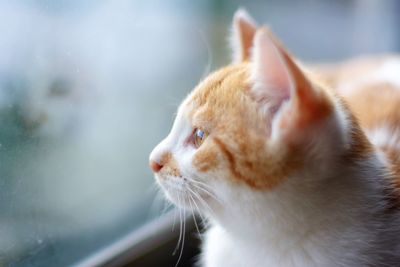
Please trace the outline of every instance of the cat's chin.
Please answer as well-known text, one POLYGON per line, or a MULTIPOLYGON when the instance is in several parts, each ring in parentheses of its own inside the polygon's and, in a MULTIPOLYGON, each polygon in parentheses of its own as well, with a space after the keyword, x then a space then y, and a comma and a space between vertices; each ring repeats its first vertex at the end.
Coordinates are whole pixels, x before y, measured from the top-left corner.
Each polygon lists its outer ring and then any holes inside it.
POLYGON ((158 184, 162 189, 164 193, 165 198, 176 206, 187 209, 188 208, 190 208, 190 201, 191 201, 190 197, 185 191, 184 187, 176 178, 168 177, 160 177, 156 176, 156 179, 158 184))
POLYGON ((163 187, 165 198, 179 208, 182 208, 186 210, 197 211, 203 211, 206 206, 207 208, 209 204, 207 197, 203 197, 199 195, 195 196, 192 195, 189 191, 185 189, 181 190, 175 188, 171 189, 167 189, 163 187), (201 200, 198 199, 201 197, 201 200))

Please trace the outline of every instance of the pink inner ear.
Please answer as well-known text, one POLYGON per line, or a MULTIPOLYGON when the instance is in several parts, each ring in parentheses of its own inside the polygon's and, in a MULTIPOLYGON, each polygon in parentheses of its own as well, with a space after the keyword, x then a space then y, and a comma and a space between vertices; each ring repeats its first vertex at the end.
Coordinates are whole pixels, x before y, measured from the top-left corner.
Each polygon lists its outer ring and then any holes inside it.
POLYGON ((270 112, 276 112, 276 111, 284 101, 289 100, 293 90, 293 83, 288 69, 278 48, 277 48, 265 29, 257 31, 255 38, 252 60, 252 79, 254 82, 253 94, 258 101, 266 104, 270 112))
POLYGON ((241 61, 245 61, 249 59, 254 36, 255 32, 255 28, 247 22, 242 20, 241 20, 237 22, 241 25, 239 26, 241 29, 240 33, 241 47, 241 61))
POLYGON ((295 130, 300 130, 329 115, 332 109, 332 105, 323 92, 315 90, 302 71, 279 43, 270 35, 271 33, 265 28, 258 30, 255 37, 254 48, 252 59, 252 67, 251 78, 254 83, 251 91, 256 100, 262 104, 264 109, 268 111, 268 115, 280 121, 274 123, 273 127, 284 128, 296 134, 295 130), (275 118, 275 114, 279 111, 279 116, 275 118), (287 104, 283 105, 285 101, 287 104))

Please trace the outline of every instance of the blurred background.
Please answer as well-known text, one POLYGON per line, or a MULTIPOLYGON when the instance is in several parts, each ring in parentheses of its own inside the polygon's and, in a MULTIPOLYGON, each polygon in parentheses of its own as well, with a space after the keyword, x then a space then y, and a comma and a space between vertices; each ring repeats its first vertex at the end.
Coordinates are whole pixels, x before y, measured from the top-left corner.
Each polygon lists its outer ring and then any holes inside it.
POLYGON ((245 7, 258 22, 269 24, 291 51, 305 61, 336 61, 356 55, 399 51, 400 47, 400 2, 395 0, 296 0, 241 1, 215 0, 189 1, 167 0, 131 1, 79 0, 0 0, 0 266, 20 267, 24 266, 69 266, 74 265, 159 216, 161 208, 157 208, 153 178, 148 168, 148 153, 168 132, 173 120, 175 110, 181 99, 209 72, 229 62, 230 54, 227 43, 232 16, 237 7, 245 7))

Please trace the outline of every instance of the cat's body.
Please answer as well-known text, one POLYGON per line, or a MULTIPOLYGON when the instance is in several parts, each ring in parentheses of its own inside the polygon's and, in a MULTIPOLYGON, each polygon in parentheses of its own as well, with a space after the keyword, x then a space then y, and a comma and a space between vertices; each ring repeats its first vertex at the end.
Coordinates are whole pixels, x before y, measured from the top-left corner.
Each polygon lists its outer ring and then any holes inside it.
POLYGON ((235 39, 234 44, 235 62, 211 75, 195 88, 181 106, 170 134, 151 154, 151 166, 168 198, 185 209, 196 207, 209 218, 211 227, 207 230, 200 262, 205 267, 236 266, 324 267, 345 266, 400 266, 400 227, 399 196, 396 191, 400 163, 400 112, 395 108, 400 102, 400 80, 394 73, 400 73, 400 61, 391 57, 320 67, 310 72, 298 66, 292 58, 265 28, 259 28, 240 10, 234 18, 235 39), (396 63, 388 66, 386 59, 396 63), (358 67, 369 68, 363 72, 358 67))
POLYGON ((385 55, 387 56, 366 57, 355 59, 339 64, 317 68, 313 72, 327 83, 331 89, 335 90, 345 101, 356 118, 363 131, 378 152, 384 159, 385 165, 393 172, 391 176, 391 182, 398 188, 400 188, 400 86, 400 56, 396 55, 385 55))

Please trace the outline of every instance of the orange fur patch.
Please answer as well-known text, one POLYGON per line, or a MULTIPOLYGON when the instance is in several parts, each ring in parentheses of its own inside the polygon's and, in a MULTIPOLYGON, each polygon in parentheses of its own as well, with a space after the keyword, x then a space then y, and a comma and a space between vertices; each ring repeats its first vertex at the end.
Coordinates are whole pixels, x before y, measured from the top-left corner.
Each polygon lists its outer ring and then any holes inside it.
POLYGON ((165 175, 169 175, 179 177, 181 176, 178 165, 176 161, 170 152, 166 152, 161 156, 160 165, 164 166, 163 167, 160 171, 161 176, 165 175))
POLYGON ((345 98, 348 103, 350 108, 358 119, 361 126, 365 129, 372 129, 376 127, 387 125, 392 126, 394 131, 398 127, 400 130, 400 111, 399 107, 400 103, 400 88, 397 88, 387 83, 378 83, 365 86, 360 90, 354 90, 354 93, 349 93, 345 98))
POLYGON ((195 155, 192 162, 196 169, 202 172, 214 170, 222 166, 226 167, 234 181, 243 182, 255 189, 270 189, 282 182, 293 170, 303 167, 302 149, 296 146, 286 151, 268 151, 267 142, 269 131, 265 117, 255 101, 249 94, 250 87, 249 78, 249 63, 242 63, 237 65, 231 65, 213 74, 204 81, 193 91, 184 104, 185 111, 194 127, 200 127, 210 131, 209 140, 205 142, 195 155))
POLYGON ((216 150, 212 148, 208 148, 210 149, 200 149, 195 155, 193 159, 193 165, 197 167, 197 169, 201 172, 206 172, 210 170, 215 169, 218 165, 218 155, 216 150))

